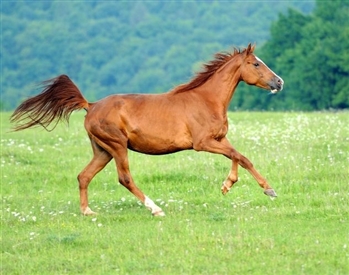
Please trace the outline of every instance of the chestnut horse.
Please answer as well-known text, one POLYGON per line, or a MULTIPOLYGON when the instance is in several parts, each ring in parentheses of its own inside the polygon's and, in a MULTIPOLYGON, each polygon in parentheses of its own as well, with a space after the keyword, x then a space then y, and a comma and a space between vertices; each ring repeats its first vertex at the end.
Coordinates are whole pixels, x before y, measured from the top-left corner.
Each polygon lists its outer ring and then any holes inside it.
POLYGON ((57 123, 62 119, 68 120, 71 113, 76 110, 83 109, 87 112, 84 125, 91 142, 94 157, 78 176, 81 212, 86 215, 95 214, 88 206, 88 185, 95 175, 100 171, 114 158, 116 165, 119 182, 131 192, 156 216, 164 216, 163 210, 158 206, 136 186, 129 170, 128 149, 145 154, 156 155, 173 153, 178 151, 191 149, 224 155, 232 161, 231 169, 221 188, 222 193, 226 194, 238 179, 238 164, 246 169, 256 180, 268 196, 275 197, 276 193, 247 158, 234 149, 226 137, 228 130, 227 112, 230 101, 239 82, 243 81, 275 93, 282 90, 284 81, 272 71, 257 57, 253 54, 255 46, 249 45, 243 50, 234 49, 233 53, 217 53, 214 60, 205 65, 203 71, 198 73, 189 83, 181 85, 166 93, 160 94, 134 94, 112 95, 92 104, 88 102, 67 75, 61 75, 45 82, 44 90, 38 95, 25 100, 14 112, 11 117, 11 122, 17 123, 13 130, 21 130, 35 126, 42 126, 46 129, 53 120, 57 123))

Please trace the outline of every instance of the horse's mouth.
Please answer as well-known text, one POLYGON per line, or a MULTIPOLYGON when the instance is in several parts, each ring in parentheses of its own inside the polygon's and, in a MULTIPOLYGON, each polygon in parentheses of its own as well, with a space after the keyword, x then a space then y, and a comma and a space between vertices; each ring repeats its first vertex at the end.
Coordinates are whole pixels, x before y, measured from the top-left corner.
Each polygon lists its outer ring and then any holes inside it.
POLYGON ((270 86, 270 90, 272 94, 276 94, 276 93, 281 91, 283 88, 283 82, 282 82, 279 84, 274 85, 276 86, 272 85, 270 86))
POLYGON ((269 82, 270 89, 272 94, 276 94, 276 93, 281 91, 283 88, 284 81, 279 77, 276 76, 270 84, 269 82))
POLYGON ((276 94, 277 92, 281 91, 281 89, 271 88, 271 92, 272 94, 276 94))

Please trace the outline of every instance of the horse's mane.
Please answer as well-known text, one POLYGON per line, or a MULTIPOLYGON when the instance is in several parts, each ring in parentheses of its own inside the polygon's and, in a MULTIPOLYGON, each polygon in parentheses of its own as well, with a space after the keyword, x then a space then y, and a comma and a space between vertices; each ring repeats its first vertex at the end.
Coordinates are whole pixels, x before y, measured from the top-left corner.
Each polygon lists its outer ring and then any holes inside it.
POLYGON ((203 65, 203 69, 202 71, 197 73, 189 83, 183 84, 178 87, 175 92, 178 93, 185 92, 200 86, 206 82, 215 72, 234 57, 239 54, 243 53, 247 51, 247 54, 252 53, 254 49, 254 46, 249 45, 246 49, 241 50, 234 47, 234 51, 231 53, 226 52, 216 53, 214 57, 215 57, 215 59, 203 65))

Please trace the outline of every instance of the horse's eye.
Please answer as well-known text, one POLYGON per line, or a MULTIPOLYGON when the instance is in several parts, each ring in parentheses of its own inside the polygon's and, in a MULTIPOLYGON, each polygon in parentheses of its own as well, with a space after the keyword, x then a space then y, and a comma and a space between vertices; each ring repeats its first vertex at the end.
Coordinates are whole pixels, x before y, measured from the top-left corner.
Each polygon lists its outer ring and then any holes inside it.
POLYGON ((257 62, 252 64, 256 67, 259 67, 260 64, 257 62))

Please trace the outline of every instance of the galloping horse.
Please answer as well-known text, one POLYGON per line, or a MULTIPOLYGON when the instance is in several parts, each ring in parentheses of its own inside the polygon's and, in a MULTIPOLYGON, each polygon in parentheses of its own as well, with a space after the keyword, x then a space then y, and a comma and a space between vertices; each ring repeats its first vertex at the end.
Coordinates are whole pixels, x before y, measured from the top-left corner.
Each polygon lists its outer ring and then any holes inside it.
POLYGON ((244 50, 234 49, 233 53, 216 53, 215 59, 205 65, 202 71, 197 74, 189 83, 180 85, 167 93, 159 94, 128 94, 112 95, 93 103, 88 102, 67 75, 61 75, 56 78, 43 82, 45 86, 41 93, 24 101, 14 112, 11 117, 11 122, 18 123, 13 130, 21 130, 36 126, 42 126, 46 129, 54 120, 57 124, 61 119, 69 120, 70 114, 76 110, 83 109, 87 112, 84 125, 91 142, 94 157, 78 176, 81 212, 86 215, 95 214, 88 206, 88 185, 96 174, 103 169, 113 158, 117 169, 119 182, 131 192, 156 216, 164 216, 163 210, 158 206, 136 186, 129 170, 128 149, 145 154, 156 155, 173 153, 178 151, 191 149, 224 155, 232 161, 232 167, 221 188, 222 193, 226 194, 238 179, 238 164, 246 169, 256 180, 268 196, 275 197, 276 193, 248 159, 234 149, 226 137, 228 130, 227 112, 229 103, 240 80, 275 93, 282 90, 284 81, 267 67, 262 60, 253 54, 255 47, 250 44, 244 50))

